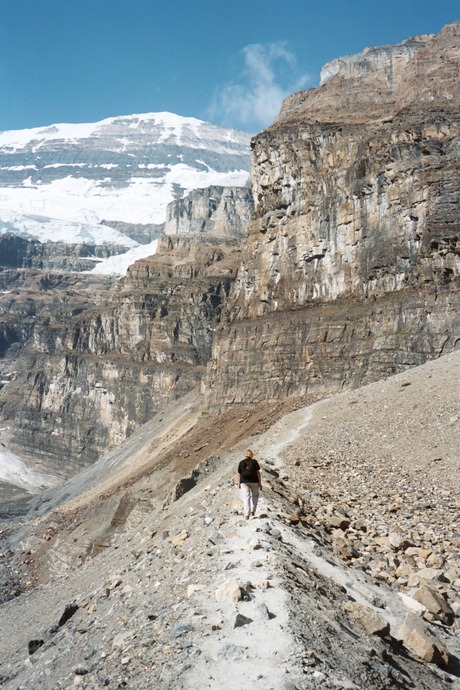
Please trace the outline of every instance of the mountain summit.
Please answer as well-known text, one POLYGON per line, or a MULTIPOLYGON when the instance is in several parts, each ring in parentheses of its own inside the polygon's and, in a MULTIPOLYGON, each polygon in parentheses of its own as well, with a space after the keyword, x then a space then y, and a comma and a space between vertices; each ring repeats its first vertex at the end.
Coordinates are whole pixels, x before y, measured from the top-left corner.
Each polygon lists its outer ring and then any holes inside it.
MULTIPOLYGON (((95 226, 103 221, 142 224, 161 224, 165 220, 167 204, 194 189, 212 185, 243 186, 248 179, 250 134, 232 129, 223 128, 195 119, 164 112, 115 117, 88 124, 57 124, 40 128, 0 132, 0 230, 12 232, 11 214, 22 214, 24 225, 33 216, 95 226), (8 226, 2 223, 6 211, 8 226)), ((29 222, 29 235, 41 241, 70 241, 67 232, 57 223, 51 233, 48 222, 46 236, 37 229, 36 223, 29 222)), ((24 234, 24 230, 18 222, 17 234, 24 234)))

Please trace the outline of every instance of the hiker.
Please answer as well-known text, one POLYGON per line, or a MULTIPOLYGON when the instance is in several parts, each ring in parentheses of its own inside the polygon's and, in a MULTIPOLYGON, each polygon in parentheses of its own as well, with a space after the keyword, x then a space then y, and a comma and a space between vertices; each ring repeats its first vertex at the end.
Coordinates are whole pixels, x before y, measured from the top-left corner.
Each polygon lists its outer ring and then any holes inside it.
POLYGON ((262 484, 260 467, 251 450, 246 450, 244 459, 239 462, 237 473, 237 485, 241 492, 243 503, 243 507, 245 519, 249 520, 250 515, 254 516, 257 506, 259 496, 259 492, 262 488, 262 484))

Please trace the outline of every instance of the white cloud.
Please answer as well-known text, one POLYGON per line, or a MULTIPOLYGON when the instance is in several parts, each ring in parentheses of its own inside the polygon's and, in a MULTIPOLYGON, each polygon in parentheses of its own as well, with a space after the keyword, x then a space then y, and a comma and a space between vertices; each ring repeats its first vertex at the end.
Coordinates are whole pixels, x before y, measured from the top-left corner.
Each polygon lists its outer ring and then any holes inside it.
POLYGON ((311 79, 309 75, 299 73, 296 58, 282 43, 254 44, 246 46, 242 51, 244 66, 239 81, 223 85, 215 95, 209 111, 209 118, 222 124, 252 131, 257 131, 269 125, 278 113, 282 100, 289 94, 305 87, 311 79))

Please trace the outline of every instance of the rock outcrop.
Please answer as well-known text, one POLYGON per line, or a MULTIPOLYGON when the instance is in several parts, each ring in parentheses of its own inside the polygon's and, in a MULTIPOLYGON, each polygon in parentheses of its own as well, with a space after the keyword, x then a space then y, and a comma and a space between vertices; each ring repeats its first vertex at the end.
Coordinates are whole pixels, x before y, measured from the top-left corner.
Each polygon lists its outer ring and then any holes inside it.
POLYGON ((460 253, 459 241, 460 23, 448 24, 439 35, 421 37, 396 46, 366 50, 363 54, 334 63, 323 86, 289 97, 273 125, 253 139, 252 183, 256 214, 249 227, 242 265, 231 293, 228 324, 217 332, 209 378, 210 406, 239 404, 249 395, 254 402, 302 393, 318 386, 332 390, 373 380, 453 350, 460 340, 459 295, 460 253))
POLYGON ((36 240, 27 239, 11 233, 0 234, 0 272, 6 269, 36 269, 46 271, 69 271, 73 272, 88 271, 94 268, 96 259, 103 259, 111 256, 124 253, 128 250, 127 246, 111 244, 73 244, 62 242, 40 242, 36 240))
POLYGON ((212 186, 207 188, 195 190, 183 198, 171 203, 168 206, 164 232, 169 235, 189 233, 204 233, 219 236, 243 238, 245 227, 249 221, 253 210, 253 199, 251 189, 247 187, 224 187, 212 186))

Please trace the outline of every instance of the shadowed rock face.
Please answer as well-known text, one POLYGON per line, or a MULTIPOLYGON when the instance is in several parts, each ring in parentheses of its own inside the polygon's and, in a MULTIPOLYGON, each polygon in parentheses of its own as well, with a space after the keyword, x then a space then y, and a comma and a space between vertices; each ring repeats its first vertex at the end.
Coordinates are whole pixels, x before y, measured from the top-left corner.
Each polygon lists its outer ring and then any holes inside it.
POLYGON ((45 243, 20 237, 16 235, 7 233, 0 236, 0 271, 7 269, 19 269, 26 268, 48 271, 88 271, 94 268, 95 257, 101 259, 126 252, 129 247, 113 244, 107 245, 71 244, 60 242, 49 242, 45 243))
POLYGON ((1 359, 0 409, 3 420, 15 428, 14 439, 4 439, 21 454, 39 459, 56 473, 68 476, 95 459, 109 447, 119 444, 135 429, 147 421, 164 405, 199 385, 210 357, 212 338, 240 260, 239 247, 231 240, 204 240, 162 237, 157 256, 134 263, 125 279, 119 282, 108 277, 17 272, 10 272, 10 279, 19 287, 3 295, 0 300, 0 347, 1 359))
POLYGON ((338 61, 327 69, 327 81, 320 87, 289 97, 273 125, 253 139, 252 183, 256 210, 243 256, 243 263, 230 298, 231 323, 217 333, 209 379, 211 405, 239 403, 248 393, 253 402, 305 392, 316 386, 332 389, 378 378, 455 349, 460 340, 459 303, 460 243, 460 161, 460 22, 446 26, 439 35, 421 37, 399 45, 367 50, 360 55, 338 61))

